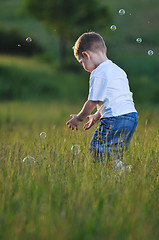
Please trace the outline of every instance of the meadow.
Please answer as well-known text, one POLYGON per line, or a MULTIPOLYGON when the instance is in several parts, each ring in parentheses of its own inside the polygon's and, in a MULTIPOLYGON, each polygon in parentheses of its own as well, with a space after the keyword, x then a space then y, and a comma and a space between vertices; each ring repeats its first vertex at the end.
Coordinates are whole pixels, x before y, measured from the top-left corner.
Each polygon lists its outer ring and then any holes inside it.
MULTIPOLYGON (((158 173, 159 167, 158 131, 159 127, 158 123, 159 113, 157 104, 158 100, 157 84, 151 87, 151 81, 157 81, 157 58, 151 58, 151 69, 154 79, 149 76, 144 67, 144 61, 137 74, 141 78, 130 78, 130 82, 139 114, 139 123, 129 149, 125 154, 123 163, 132 165, 132 171, 121 174, 113 167, 105 163, 94 163, 89 151, 89 142, 97 125, 93 126, 90 130, 85 132, 81 125, 79 131, 71 131, 65 124, 71 113, 78 113, 87 97, 89 75, 83 71, 72 72, 58 71, 52 62, 46 63, 42 59, 0 55, 0 62, 0 130, 1 134, 0 145, 0 239, 8 240, 35 239, 82 240, 104 239, 113 240, 139 240, 158 239, 159 235, 158 224, 159 219, 158 215, 159 185, 158 173), (28 156, 35 158, 35 163, 28 165, 24 163, 23 159, 28 156), (81 151, 76 156, 71 150, 72 145, 79 145, 81 151), (46 132, 47 136, 44 140, 40 138, 40 132, 46 132)), ((143 60, 149 62, 148 58, 143 60)))
MULTIPOLYGON (((141 239, 146 240, 150 239, 157 240, 159 236, 158 223, 159 219, 158 215, 159 185, 158 173, 159 167, 158 131, 159 127, 158 123, 159 113, 157 104, 158 98, 157 85, 150 89, 150 75, 140 76, 143 82, 139 82, 132 77, 130 83, 133 89, 137 109, 139 113, 139 123, 129 149, 126 153, 123 160, 125 165, 129 164, 133 167, 131 171, 122 174, 107 163, 94 163, 89 151, 89 142, 97 125, 93 126, 90 130, 85 132, 81 125, 79 131, 71 131, 65 124, 71 113, 78 113, 87 97, 88 91, 88 73, 82 72, 72 72, 58 71, 52 63, 46 63, 41 59, 2 55, 0 55, 0 96, 1 100, 0 107, 0 187, 0 239, 5 240, 37 239, 42 240, 47 239, 70 240, 90 240, 96 239, 103 240, 136 240, 141 239), (23 159, 28 156, 35 158, 35 163, 28 165, 24 163, 23 159), (79 145, 81 151, 76 156, 71 150, 72 145, 79 145), (44 140, 40 138, 40 132, 46 132, 47 136, 44 140)), ((151 70, 157 66, 157 59, 151 62, 151 70)), ((157 81, 157 73, 155 73, 153 81, 157 81)))
POLYGON ((30 58, 19 54, 22 49, 17 47, 21 42, 16 43, 18 55, 12 55, 1 52, 0 59, 0 184, 0 240, 48 240, 52 239, 65 240, 159 240, 159 173, 159 111, 158 50, 158 0, 131 1, 121 0, 123 1, 112 0, 108 3, 112 16, 112 24, 116 24, 118 30, 111 33, 109 24, 103 23, 103 29, 102 34, 108 46, 108 57, 124 69, 128 74, 130 85, 139 115, 139 122, 130 146, 123 159, 124 164, 133 166, 131 172, 127 171, 122 173, 106 162, 102 163, 94 162, 89 152, 89 143, 98 124, 94 125, 90 130, 86 131, 81 126, 78 131, 71 131, 65 124, 70 114, 79 112, 88 95, 89 77, 88 73, 84 72, 73 57, 72 49, 70 49, 71 69, 59 70, 59 40, 53 24, 46 27, 27 13, 23 7, 24 0, 6 0, 0 2, 0 28, 7 31, 17 30, 24 39, 28 36, 32 37, 34 44, 39 43, 45 51, 42 55, 35 55, 30 58), (72 145, 79 145, 80 153, 74 154, 71 149, 72 145), (23 159, 28 156, 34 157, 34 161, 30 164, 26 164, 23 159), (118 12, 120 8, 124 8, 126 12, 125 16, 120 16, 118 12), (154 56, 146 55, 149 48, 154 50, 154 56), (142 44, 136 44, 136 37, 141 37, 143 40, 142 44), (47 136, 43 140, 40 136, 40 132, 45 132, 47 136))
POLYGON ((158 109, 145 110, 141 108, 139 110, 139 123, 129 149, 124 156, 123 163, 133 165, 131 172, 126 171, 122 174, 112 166, 106 163, 94 163, 92 158, 89 153, 89 142, 97 125, 93 126, 90 130, 86 131, 82 127, 77 131, 73 131, 67 128, 65 123, 69 118, 69 114, 78 112, 81 106, 72 104, 55 102, 45 103, 7 102, 0 104, 1 121, 0 128, 1 135, 0 142, 0 197, 1 201, 0 208, 0 239, 25 239, 56 239, 61 240, 80 239, 136 240, 140 239, 147 240, 151 239, 156 240, 159 238, 158 222, 159 220, 159 178, 158 174, 159 170, 159 145, 158 118, 159 114, 158 109), (28 165, 23 162, 24 157, 29 155, 35 158, 35 163, 28 165), (76 155, 71 151, 71 147, 76 144, 79 145, 81 151, 76 155), (45 139, 40 139, 40 134, 43 130, 47 135, 45 139))

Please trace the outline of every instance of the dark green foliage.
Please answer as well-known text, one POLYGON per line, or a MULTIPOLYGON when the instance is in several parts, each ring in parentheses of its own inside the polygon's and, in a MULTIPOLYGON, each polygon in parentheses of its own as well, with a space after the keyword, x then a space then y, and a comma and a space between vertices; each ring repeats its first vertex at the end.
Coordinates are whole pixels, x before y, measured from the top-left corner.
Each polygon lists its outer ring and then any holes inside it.
MULTIPOLYGON (((86 76, 83 77, 83 74, 79 74, 63 72, 61 73, 57 71, 52 70, 52 66, 49 67, 39 63, 36 67, 35 61, 29 62, 29 59, 25 60, 21 58, 21 64, 25 64, 22 68, 15 64, 12 66, 0 66, 0 100, 44 100, 55 100, 55 99, 67 101, 78 101, 82 98, 86 98, 88 90, 88 84, 86 76), (34 66, 33 68, 30 66, 34 66), (74 86, 78 86, 77 88, 74 86)), ((12 61, 16 61, 16 57, 15 59, 12 61)))
POLYGON ((18 55, 22 55, 31 56, 35 54, 40 54, 43 52, 43 48, 41 47, 37 41, 36 42, 34 41, 30 43, 28 43, 27 44, 26 39, 28 36, 22 35, 17 29, 13 29, 7 30, 3 28, 0 28, 0 53, 4 53, 18 55))
POLYGON ((55 1, 49 0, 44 1, 42 0, 26 0, 26 7, 31 14, 40 20, 44 21, 44 22, 53 24, 56 29, 56 31, 60 36, 64 36, 70 38, 73 36, 75 37, 84 31, 98 29, 103 27, 103 22, 107 23, 110 19, 110 14, 109 9, 106 4, 100 2, 96 0, 86 0, 88 1, 82 0, 81 1, 75 0, 70 0, 66 1, 62 0, 55 1))
POLYGON ((66 57, 68 53, 67 48, 71 46, 77 38, 80 35, 84 32, 89 31, 98 31, 103 28, 103 23, 108 23, 110 19, 110 13, 109 9, 106 4, 102 3, 97 0, 86 0, 88 1, 82 0, 81 1, 75 0, 67 0, 69 1, 61 0, 56 1, 48 0, 45 1, 41 0, 26 0, 26 7, 29 12, 38 19, 43 22, 47 25, 52 24, 56 30, 57 35, 58 34, 60 42, 60 47, 61 63, 63 66, 66 65, 66 57))
MULTIPOLYGON (((83 103, 87 98, 88 94, 89 80, 89 74, 84 71, 84 70, 80 72, 77 68, 74 72, 62 71, 55 70, 51 64, 46 64, 33 59, 4 57, 0 60, 0 100, 37 100, 35 101, 43 100, 55 100, 55 99, 67 101, 75 101, 83 103)), ((152 70, 152 74, 146 73, 145 65, 148 65, 149 59, 139 59, 140 64, 141 65, 137 67, 141 69, 137 71, 135 60, 131 59, 131 62, 126 63, 123 61, 120 65, 128 74, 130 85, 131 90, 133 93, 134 100, 136 104, 159 104, 159 85, 157 73, 157 61, 151 61, 151 66, 149 66, 152 70)))

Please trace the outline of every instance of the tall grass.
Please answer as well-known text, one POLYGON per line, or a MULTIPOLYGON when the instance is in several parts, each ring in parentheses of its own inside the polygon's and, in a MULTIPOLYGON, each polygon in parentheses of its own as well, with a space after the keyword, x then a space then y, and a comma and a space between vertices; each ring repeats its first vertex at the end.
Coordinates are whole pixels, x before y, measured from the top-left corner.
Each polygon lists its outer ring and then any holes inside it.
POLYGON ((7 108, 11 110, 5 113, 0 126, 1 135, 0 144, 1 145, 0 156, 0 239, 56 239, 63 240, 78 239, 123 240, 142 239, 147 240, 151 239, 156 240, 159 238, 158 222, 159 218, 158 212, 159 208, 158 202, 159 198, 159 180, 158 176, 159 168, 159 158, 158 143, 159 139, 158 124, 157 120, 159 115, 157 111, 152 112, 139 111, 139 124, 133 138, 129 149, 124 157, 124 163, 133 165, 132 171, 121 174, 111 166, 106 164, 94 163, 89 153, 89 142, 97 125, 85 132, 82 127, 77 131, 72 131, 64 125, 72 111, 79 111, 78 106, 70 106, 66 104, 59 106, 55 109, 56 104, 45 105, 45 112, 44 105, 36 104, 36 113, 34 112, 35 105, 30 104, 4 103, 0 105, 0 112, 7 108), (35 158, 35 163, 31 165, 24 165, 23 158, 29 155, 35 158), (71 150, 71 145, 78 144, 81 150, 79 154, 74 155, 71 150), (47 135, 46 139, 41 139, 39 135, 42 131, 46 131, 47 135), (24 109, 25 118, 21 118, 22 109, 24 109), (13 120, 7 121, 7 116, 13 120), (59 120, 54 117, 60 115, 59 120), (52 108, 53 115, 49 114, 52 108), (65 108, 65 112, 61 109, 65 108))

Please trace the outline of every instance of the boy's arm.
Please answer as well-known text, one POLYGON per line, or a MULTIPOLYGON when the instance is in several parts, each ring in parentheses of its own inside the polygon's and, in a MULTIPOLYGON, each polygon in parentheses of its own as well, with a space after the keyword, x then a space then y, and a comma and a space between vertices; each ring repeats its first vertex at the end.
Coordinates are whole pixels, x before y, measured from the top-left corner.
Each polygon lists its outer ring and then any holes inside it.
POLYGON ((95 101, 87 100, 84 105, 82 109, 77 115, 77 119, 78 121, 82 121, 90 114, 92 114, 90 113, 94 110, 98 103, 98 101, 95 101))
POLYGON ((99 111, 99 109, 94 115, 94 120, 96 121, 100 119, 101 115, 99 111))
POLYGON ((78 115, 73 114, 69 116, 73 118, 71 119, 68 121, 67 120, 66 126, 67 124, 70 129, 71 127, 73 131, 75 127, 77 131, 78 129, 78 125, 80 125, 83 120, 92 112, 98 103, 98 101, 95 101, 87 100, 84 105, 81 111, 77 114, 78 115))
POLYGON ((100 111, 99 113, 99 109, 95 114, 87 116, 87 120, 88 119, 90 120, 85 124, 83 128, 86 130, 90 129, 101 116, 100 111))

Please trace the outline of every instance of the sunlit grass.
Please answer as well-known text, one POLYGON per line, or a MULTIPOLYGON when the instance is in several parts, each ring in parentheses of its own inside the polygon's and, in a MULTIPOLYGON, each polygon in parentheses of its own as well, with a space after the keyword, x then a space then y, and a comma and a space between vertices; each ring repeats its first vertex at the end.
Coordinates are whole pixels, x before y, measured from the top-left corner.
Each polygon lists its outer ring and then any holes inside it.
MULTIPOLYGON (((5 108, 11 109, 3 115, 14 120, 8 122, 3 119, 1 126, 0 177, 0 239, 59 239, 63 240, 78 239, 145 239, 153 239, 157 240, 159 236, 158 223, 159 219, 158 214, 159 181, 158 177, 159 167, 158 131, 157 118, 151 119, 143 112, 139 113, 139 124, 128 151, 124 157, 124 163, 133 165, 132 171, 120 175, 111 165, 95 163, 89 153, 89 142, 97 125, 90 130, 85 132, 81 127, 79 131, 72 131, 64 125, 70 114, 74 110, 78 111, 78 105, 70 110, 70 106, 57 104, 43 105, 39 104, 35 105, 29 104, 5 103, 7 104, 0 104, 0 112, 3 113, 5 108), (35 164, 27 166, 23 163, 23 158, 29 155, 35 158, 35 164), (81 150, 79 154, 73 155, 71 149, 73 144, 78 144, 81 150), (40 134, 43 130, 48 134, 44 140, 40 138, 40 134), (24 118, 20 117, 20 113, 24 114, 24 118), (64 113, 62 109, 66 109, 64 113)), ((149 115, 156 116, 153 112, 149 115)))

